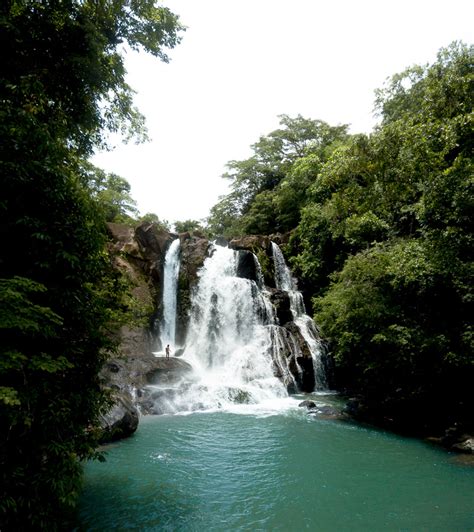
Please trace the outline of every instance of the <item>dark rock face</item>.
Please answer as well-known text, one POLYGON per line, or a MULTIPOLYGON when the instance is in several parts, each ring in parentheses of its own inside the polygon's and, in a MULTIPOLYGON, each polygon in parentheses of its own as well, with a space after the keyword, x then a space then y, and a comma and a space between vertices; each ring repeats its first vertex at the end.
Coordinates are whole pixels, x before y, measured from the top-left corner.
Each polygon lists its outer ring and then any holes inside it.
POLYGON ((162 269, 167 249, 172 241, 176 239, 178 235, 169 233, 161 229, 154 224, 147 223, 143 223, 135 229, 135 238, 138 243, 140 251, 147 264, 147 273, 152 277, 155 282, 162 284, 162 269))
POLYGON ((146 328, 131 328, 127 326, 122 326, 119 331, 120 336, 119 353, 119 360, 125 361, 125 365, 131 368, 134 364, 134 360, 140 360, 151 359, 151 353, 153 349, 153 339, 151 334, 146 328))
POLYGON ((293 321, 293 316, 291 310, 291 303, 289 295, 287 292, 274 288, 269 290, 270 294, 270 300, 273 305, 275 309, 277 318, 280 325, 284 325, 289 322, 293 321))
POLYGON ((297 380, 300 390, 304 392, 310 392, 314 390, 315 386, 315 381, 313 361, 311 357, 298 357, 297 361, 301 371, 297 380))
POLYGON ((101 442, 108 442, 113 441, 130 436, 135 432, 138 426, 139 418, 139 414, 137 409, 132 402, 132 398, 129 393, 122 391, 113 393, 113 399, 114 403, 108 412, 100 417, 100 425, 103 432, 101 442))
POLYGON ((261 274, 259 271, 255 257, 252 252, 245 250, 239 250, 237 257, 237 276, 241 278, 248 279, 255 282, 257 285, 261 285, 261 274))
POLYGON ((307 359, 312 360, 311 352, 306 341, 302 335, 300 330, 296 324, 292 321, 288 321, 283 327, 290 332, 297 343, 299 349, 302 355, 302 357, 307 359))
POLYGON ((176 357, 180 357, 184 354, 185 350, 185 347, 181 348, 180 348, 175 351, 174 356, 176 357))
POLYGON ((178 282, 177 311, 176 334, 176 341, 177 345, 183 345, 186 339, 187 329, 191 304, 191 292, 198 282, 198 272, 203 265, 205 260, 209 255, 209 251, 211 245, 207 239, 203 237, 188 233, 179 234, 181 245, 181 258, 178 282))
POLYGON ((198 277, 198 272, 205 260, 209 255, 210 242, 206 238, 193 234, 185 233, 179 235, 181 244, 181 261, 180 270, 189 280, 190 284, 192 285, 196 284, 198 277))

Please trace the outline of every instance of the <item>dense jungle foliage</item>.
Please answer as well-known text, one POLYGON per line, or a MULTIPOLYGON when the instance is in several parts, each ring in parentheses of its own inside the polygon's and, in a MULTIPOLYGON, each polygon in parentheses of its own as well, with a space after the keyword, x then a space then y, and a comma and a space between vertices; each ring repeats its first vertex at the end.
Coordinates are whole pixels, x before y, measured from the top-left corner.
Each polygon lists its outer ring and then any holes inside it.
MULTIPOLYGON (((346 125, 331 126, 322 121, 282 115, 280 128, 254 144, 252 158, 228 163, 231 191, 213 209, 206 227, 194 220, 179 222, 175 230, 220 235, 290 233, 290 241, 284 250, 309 299, 336 361, 336 387, 361 395, 376 418, 389 418, 420 430, 472 424, 473 337, 472 324, 473 82, 473 47, 457 43, 441 51, 434 65, 411 68, 393 77, 376 96, 381 122, 371 135, 351 135, 346 125)), ((107 352, 113 349, 112 332, 123 307, 120 282, 105 251, 106 220, 134 225, 139 217, 126 180, 92 167, 87 160, 95 148, 105 146, 106 132, 118 132, 139 140, 146 137, 142 115, 133 107, 133 92, 126 82, 121 48, 124 44, 168 60, 163 50, 178 45, 182 29, 177 16, 150 0, 100 2, 92 0, 33 1, 5 0, 0 4, 0 37, 3 69, 0 83, 0 173, 3 184, 0 215, 3 251, 0 263, 0 530, 63 529, 80 487, 81 461, 96 456, 98 414, 107 403, 97 376, 107 352)), ((152 213, 141 218, 169 227, 152 213)))
POLYGON ((125 82, 125 71, 120 51, 122 45, 144 50, 167 62, 163 49, 176 46, 181 28, 178 18, 164 7, 154 7, 152 0, 98 2, 91 0, 34 1, 4 0, 0 6, 0 37, 2 53, 2 76, 0 80, 0 167, 2 187, 0 222, 3 251, 0 263, 0 530, 62 529, 69 510, 73 507, 80 485, 81 461, 94 456, 97 443, 95 423, 106 398, 100 388, 97 376, 107 350, 112 349, 108 331, 122 302, 116 284, 120 281, 112 271, 105 250, 105 220, 133 213, 133 203, 127 202, 127 183, 92 168, 86 161, 96 146, 103 146, 106 131, 121 132, 136 138, 144 137, 143 118, 133 106, 133 92, 125 82))
POLYGON ((292 232, 285 252, 306 293, 313 297, 315 318, 330 343, 336 366, 336 387, 362 396, 372 417, 422 432, 455 424, 472 427, 473 337, 472 321, 473 183, 473 143, 474 47, 455 43, 440 51, 433 65, 412 67, 392 77, 376 95, 376 108, 381 122, 370 135, 349 135, 347 126, 331 126, 321 121, 281 116, 281 127, 253 144, 253 156, 243 161, 230 161, 225 178, 230 180, 230 193, 212 208, 208 228, 216 234, 292 232))

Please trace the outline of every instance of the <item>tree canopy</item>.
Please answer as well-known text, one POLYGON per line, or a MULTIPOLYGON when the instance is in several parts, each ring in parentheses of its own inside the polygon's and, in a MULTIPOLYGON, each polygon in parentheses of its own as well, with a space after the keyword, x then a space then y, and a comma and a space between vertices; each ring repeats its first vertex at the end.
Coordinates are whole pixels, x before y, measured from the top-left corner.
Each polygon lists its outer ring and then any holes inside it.
POLYGON ((229 170, 223 177, 231 181, 231 192, 212 208, 208 223, 210 230, 217 234, 228 236, 239 233, 266 233, 272 227, 278 230, 287 230, 300 220, 298 214, 308 182, 301 178, 304 172, 302 168, 296 168, 299 161, 308 156, 315 165, 319 164, 327 158, 333 146, 347 137, 347 125, 331 127, 323 121, 306 119, 299 115, 295 119, 283 114, 279 119, 282 127, 261 138, 252 147, 254 154, 248 159, 241 161, 230 161, 227 166, 229 170), (297 173, 291 178, 293 172, 297 173))
POLYGON ((117 281, 105 253, 105 217, 134 212, 127 182, 118 177, 87 171, 85 160, 96 146, 104 146, 105 131, 119 131, 136 138, 144 137, 143 118, 133 104, 133 92, 126 82, 121 50, 124 45, 143 50, 167 61, 165 50, 178 44, 181 28, 178 18, 165 7, 156 7, 151 0, 97 2, 92 0, 51 2, 5 0, 0 7, 0 32, 3 71, 0 81, 0 171, 3 188, 0 206, 0 226, 4 250, 0 264, 0 329, 1 333, 0 380, 0 528, 10 530, 63 528, 66 512, 73 506, 78 492, 81 460, 95 455, 96 438, 94 425, 105 398, 97 377, 107 350, 112 348, 109 331, 115 307, 119 307, 117 281), (115 212, 105 212, 104 205, 115 208, 115 212), (116 194, 115 198, 104 198, 106 194, 116 194))

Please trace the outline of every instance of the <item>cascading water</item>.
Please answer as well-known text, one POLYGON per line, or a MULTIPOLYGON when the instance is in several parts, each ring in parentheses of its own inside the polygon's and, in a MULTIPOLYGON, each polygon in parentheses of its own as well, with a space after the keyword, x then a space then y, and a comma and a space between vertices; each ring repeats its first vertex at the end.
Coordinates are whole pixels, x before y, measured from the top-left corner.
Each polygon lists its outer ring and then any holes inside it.
POLYGON ((277 399, 289 398, 284 381, 292 380, 284 363, 277 371, 272 357, 274 349, 273 335, 274 319, 272 306, 265 294, 255 281, 237 277, 237 266, 238 252, 228 248, 215 245, 199 273, 199 282, 192 296, 190 321, 183 360, 191 364, 194 370, 192 379, 185 379, 173 389, 159 389, 154 392, 159 393, 162 411, 170 413, 184 411, 223 408, 237 408, 236 405, 269 405, 277 399))
POLYGON ((165 256, 163 279, 163 316, 160 333, 160 339, 162 348, 169 344, 173 347, 175 343, 176 325, 177 293, 177 286, 180 263, 179 259, 180 239, 175 239, 169 247, 165 256))
POLYGON ((235 403, 260 403, 274 398, 287 396, 287 392, 281 381, 273 375, 271 354, 272 342, 270 325, 272 321, 272 317, 268 302, 254 281, 237 277, 237 252, 225 247, 215 246, 211 257, 206 260, 199 275, 200 279, 197 289, 193 296, 190 322, 185 357, 192 364, 199 379, 195 390, 198 395, 196 399, 205 407, 217 407, 235 403))
POLYGON ((277 289, 287 292, 290 300, 291 311, 294 321, 306 342, 310 351, 313 361, 315 385, 315 390, 327 390, 328 386, 322 357, 324 351, 324 347, 321 342, 314 322, 306 313, 302 295, 297 289, 296 284, 286 263, 280 248, 276 243, 272 242, 272 252, 274 261, 275 273, 275 281, 277 289))
MULTIPOLYGON (((279 400, 290 400, 287 392, 312 391, 315 383, 313 371, 316 375, 317 390, 326 389, 321 355, 321 346, 314 323, 305 313, 302 295, 298 292, 279 248, 274 243, 273 250, 277 290, 267 289, 264 284, 261 269, 256 256, 247 251, 235 251, 227 247, 212 245, 211 252, 198 274, 198 282, 192 293, 188 331, 182 360, 191 365, 193 371, 174 383, 149 386, 149 395, 155 405, 154 412, 169 413, 222 408, 227 409, 239 408, 242 404, 274 409, 279 400), (291 312, 282 317, 281 306, 273 299, 284 292, 290 302, 291 312)), ((178 274, 179 242, 175 241, 167 252, 165 264, 164 319, 161 339, 164 344, 173 343, 176 314, 176 281, 178 274)))

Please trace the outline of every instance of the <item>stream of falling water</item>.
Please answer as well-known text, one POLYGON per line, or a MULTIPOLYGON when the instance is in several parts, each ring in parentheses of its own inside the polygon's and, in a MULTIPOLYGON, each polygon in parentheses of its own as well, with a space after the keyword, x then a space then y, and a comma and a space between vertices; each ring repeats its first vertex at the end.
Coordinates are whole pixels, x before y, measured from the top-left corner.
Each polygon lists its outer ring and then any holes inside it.
POLYGON ((295 280, 293 279, 280 248, 276 243, 272 242, 272 249, 275 271, 275 280, 277 288, 288 293, 290 300, 291 310, 294 320, 306 342, 310 350, 313 361, 315 384, 316 390, 327 390, 328 386, 324 366, 322 359, 324 348, 313 320, 306 313, 303 298, 301 293, 297 289, 295 280))
POLYGON ((182 392, 173 398, 173 404, 177 411, 200 409, 230 408, 236 405, 264 404, 275 399, 288 398, 284 384, 274 375, 271 355, 272 343, 271 326, 273 317, 270 303, 254 281, 237 277, 236 264, 237 252, 225 247, 215 246, 199 273, 199 282, 192 298, 191 314, 184 358, 194 368, 194 381, 183 386, 182 392))
POLYGON ((173 348, 175 343, 176 325, 177 293, 177 286, 180 263, 179 258, 180 242, 179 238, 173 241, 170 245, 165 256, 163 276, 163 317, 160 334, 160 340, 162 349, 169 344, 173 348))

